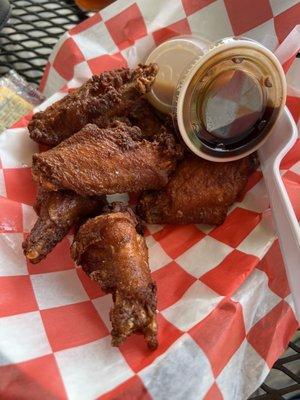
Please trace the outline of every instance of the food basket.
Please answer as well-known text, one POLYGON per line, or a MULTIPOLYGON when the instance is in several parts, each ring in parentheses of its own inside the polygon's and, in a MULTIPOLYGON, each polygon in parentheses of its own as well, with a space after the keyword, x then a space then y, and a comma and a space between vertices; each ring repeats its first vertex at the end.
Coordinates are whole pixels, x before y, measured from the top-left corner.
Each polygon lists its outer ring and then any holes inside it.
MULTIPOLYGON (((289 278, 296 283, 297 273, 289 267, 293 253, 285 248, 299 240, 299 226, 283 187, 283 182, 298 216, 300 191, 299 174, 300 149, 296 126, 286 109, 277 126, 281 140, 266 143, 260 154, 262 167, 251 176, 245 192, 232 208, 226 221, 221 227, 199 225, 177 226, 147 226, 146 238, 150 257, 150 266, 158 286, 159 347, 154 353, 147 350, 141 337, 134 336, 118 349, 110 346, 108 311, 112 303, 110 295, 106 295, 86 277, 80 267, 75 267, 69 255, 70 236, 62 241, 48 258, 37 266, 27 263, 22 254, 21 243, 31 228, 36 217, 31 207, 35 197, 35 186, 32 181, 30 168, 32 154, 40 149, 29 139, 27 129, 28 116, 0 135, 1 180, 0 217, 0 281, 2 305, 0 312, 1 388, 4 398, 97 399, 135 398, 140 399, 246 399, 260 385, 298 327, 294 303, 289 286, 270 207, 268 192, 272 191, 271 202, 279 217, 286 213, 287 219, 276 219, 278 228, 289 220, 288 228, 293 240, 279 230, 289 278), (29 390, 24 394, 24 384, 29 390), (281 161, 281 174, 278 168, 281 161)), ((66 94, 69 89, 79 86, 94 73, 127 65, 134 67, 161 41, 178 34, 199 34, 213 40, 226 36, 242 34, 262 42, 277 53, 288 74, 296 68, 292 62, 297 51, 295 37, 285 39, 292 30, 300 13, 299 5, 293 1, 282 3, 274 1, 245 2, 243 12, 237 3, 222 0, 197 2, 186 0, 151 2, 118 1, 73 28, 60 39, 49 59, 40 88, 50 98, 37 109, 43 109, 66 94)), ((288 106, 298 120, 299 101, 295 88, 289 92, 288 106)))

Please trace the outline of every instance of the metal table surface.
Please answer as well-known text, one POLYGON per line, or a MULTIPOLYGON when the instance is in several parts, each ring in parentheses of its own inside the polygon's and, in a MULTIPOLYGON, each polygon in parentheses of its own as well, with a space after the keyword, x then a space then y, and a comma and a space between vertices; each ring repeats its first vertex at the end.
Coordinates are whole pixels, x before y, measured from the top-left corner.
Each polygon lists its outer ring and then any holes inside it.
MULTIPOLYGON (((54 45, 62 34, 69 28, 85 19, 88 15, 78 9, 72 0, 11 0, 13 8, 11 17, 6 25, 0 33, 0 76, 4 74, 10 69, 14 69, 30 82, 38 84, 43 72, 44 67, 54 45)), ((297 331, 284 354, 274 365, 265 381, 261 386, 249 399, 254 400, 300 400, 300 331, 297 331)))
POLYGON ((12 13, 8 22, 0 33, 0 76, 10 69, 14 69, 30 82, 38 83, 42 76, 44 67, 53 47, 60 36, 74 25, 85 19, 88 16, 78 8, 72 0, 11 0, 12 13))

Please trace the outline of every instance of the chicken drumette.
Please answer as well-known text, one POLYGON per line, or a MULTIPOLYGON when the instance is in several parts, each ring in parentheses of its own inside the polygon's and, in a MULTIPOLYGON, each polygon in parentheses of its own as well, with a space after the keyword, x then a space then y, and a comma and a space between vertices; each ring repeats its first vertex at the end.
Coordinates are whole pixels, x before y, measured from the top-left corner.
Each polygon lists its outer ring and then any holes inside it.
POLYGON ((30 137, 37 142, 51 146, 55 146, 81 129, 87 124, 97 121, 98 126, 103 127, 107 127, 114 116, 125 116, 130 110, 137 99, 142 95, 148 92, 156 76, 158 68, 154 63, 147 66, 140 65, 135 69, 124 68, 105 72, 99 75, 94 76, 78 89, 69 94, 61 100, 48 107, 45 111, 39 112, 34 115, 28 126, 30 137))
POLYGON ((116 203, 107 213, 89 220, 81 226, 74 240, 71 252, 74 259, 93 280, 99 283, 103 290, 113 295, 114 305, 110 312, 110 317, 112 324, 112 344, 117 347, 130 335, 135 332, 143 334, 149 348, 153 349, 157 347, 156 302, 156 285, 152 280, 148 263, 148 253, 144 238, 140 233, 138 221, 130 209, 116 203))
POLYGON ((70 191, 49 192, 39 188, 36 204, 34 208, 38 216, 37 220, 28 237, 23 243, 24 255, 33 263, 37 263, 47 256, 47 255, 63 238, 69 231, 71 227, 85 217, 98 214, 106 204, 106 200, 105 196, 97 197, 84 197, 76 194, 70 191))
POLYGON ((254 166, 253 158, 249 157, 237 161, 217 163, 210 162, 195 156, 190 155, 180 163, 166 186, 162 190, 143 193, 140 198, 137 207, 137 212, 142 219, 151 224, 186 224, 191 223, 222 224, 226 217, 229 206, 233 204, 239 194, 244 188, 247 182, 248 177, 254 166))

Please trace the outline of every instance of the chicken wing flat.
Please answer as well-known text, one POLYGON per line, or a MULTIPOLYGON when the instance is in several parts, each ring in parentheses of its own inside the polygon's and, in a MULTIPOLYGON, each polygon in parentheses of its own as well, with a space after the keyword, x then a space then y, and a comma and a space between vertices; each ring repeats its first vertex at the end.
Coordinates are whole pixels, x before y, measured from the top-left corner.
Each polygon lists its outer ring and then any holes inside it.
POLYGON ((150 141, 144 139, 141 130, 137 127, 131 127, 117 122, 116 126, 105 129, 101 129, 91 123, 56 147, 45 152, 33 155, 33 164, 32 171, 34 179, 43 188, 54 191, 62 189, 68 189, 82 195, 97 195, 130 192, 163 187, 167 183, 169 175, 175 168, 176 162, 182 155, 182 146, 176 143, 173 135, 166 131, 162 130, 150 141))
POLYGON ((68 137, 77 132, 87 124, 92 122, 96 119, 99 126, 103 127, 107 126, 110 119, 117 115, 123 116, 132 106, 135 100, 140 96, 149 91, 152 84, 156 76, 158 68, 154 63, 147 66, 141 64, 135 69, 124 68, 105 72, 99 75, 94 76, 78 89, 69 94, 61 100, 51 105, 44 111, 35 114, 28 126, 30 137, 37 142, 51 146, 55 146, 68 137))
POLYGON ((146 138, 151 138, 161 130, 163 123, 155 110, 152 106, 147 100, 143 98, 139 98, 133 105, 128 114, 128 118, 133 126, 135 125, 139 127, 146 138))
POLYGON ((33 263, 37 263, 47 256, 47 255, 63 238, 74 224, 78 222, 81 218, 98 214, 106 203, 106 196, 98 197, 83 197, 69 191, 49 192, 39 188, 35 210, 38 215, 38 219, 27 238, 23 243, 24 255, 33 263))
POLYGON ((229 206, 233 204, 239 194, 244 188, 247 182, 248 176, 253 168, 253 159, 249 157, 236 161, 228 162, 213 163, 192 155, 190 155, 180 163, 166 186, 162 190, 143 193, 140 198, 137 207, 137 214, 148 223, 153 224, 186 224, 191 223, 222 224, 226 217, 229 206))
POLYGON ((156 299, 156 285, 152 280, 148 263, 148 251, 143 237, 139 232, 138 222, 132 211, 125 207, 115 205, 113 210, 89 220, 81 226, 75 237, 71 250, 72 257, 94 281, 98 282, 103 290, 112 294, 114 305, 110 312, 110 319, 112 323, 112 345, 117 346, 133 333, 143 333, 149 348, 153 349, 157 348, 156 299))
POLYGON ((167 131, 171 134, 175 136, 173 125, 166 116, 160 117, 158 113, 150 103, 145 98, 141 97, 135 101, 130 109, 122 116, 117 116, 107 121, 107 126, 102 126, 102 124, 97 122, 97 118, 94 122, 97 126, 106 128, 109 127, 114 126, 116 121, 127 124, 129 126, 136 126, 140 128, 142 132, 144 138, 148 140, 152 140, 156 136, 162 131, 167 131))

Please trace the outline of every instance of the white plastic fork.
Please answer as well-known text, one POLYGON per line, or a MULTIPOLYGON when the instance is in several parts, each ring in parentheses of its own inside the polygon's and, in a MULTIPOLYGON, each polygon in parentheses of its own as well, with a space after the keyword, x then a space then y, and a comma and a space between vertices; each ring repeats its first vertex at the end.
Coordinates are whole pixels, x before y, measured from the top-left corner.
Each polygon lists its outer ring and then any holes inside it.
POLYGON ((296 142, 298 136, 298 132, 296 124, 287 107, 285 107, 279 119, 273 128, 273 131, 269 138, 258 152, 262 171, 269 196, 271 206, 283 258, 285 265, 287 276, 295 307, 295 312, 299 323, 300 321, 300 227, 281 177, 279 167, 283 158, 296 142))

